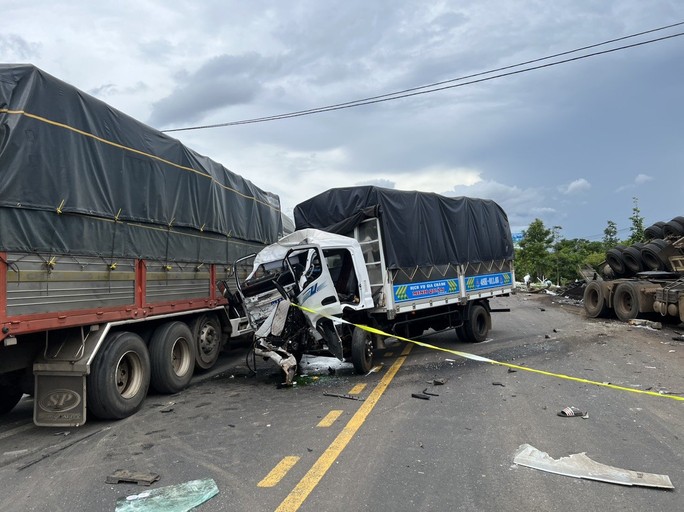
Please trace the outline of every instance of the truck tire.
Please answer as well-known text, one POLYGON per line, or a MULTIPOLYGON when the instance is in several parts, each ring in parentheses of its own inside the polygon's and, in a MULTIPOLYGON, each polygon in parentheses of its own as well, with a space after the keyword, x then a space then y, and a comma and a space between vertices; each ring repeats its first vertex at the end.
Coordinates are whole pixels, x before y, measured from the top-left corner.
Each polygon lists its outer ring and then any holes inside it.
POLYGON ((199 316, 190 324, 190 329, 196 344, 195 351, 195 368, 202 370, 208 370, 214 366, 220 354, 222 346, 222 334, 221 325, 216 315, 212 313, 207 313, 199 316))
POLYGON ((644 264, 641 255, 641 249, 646 245, 642 243, 635 243, 623 250, 622 257, 623 261, 628 273, 635 274, 644 270, 644 264))
POLYGON ((15 372, 5 374, 0 376, 0 416, 10 412, 19 402, 23 395, 20 373, 15 372))
POLYGON ((465 337, 464 341, 472 343, 481 342, 486 340, 488 333, 491 327, 491 316, 489 310, 481 304, 475 303, 468 308, 467 318, 464 324, 464 331, 465 337))
POLYGON ((606 317, 610 309, 609 308, 606 303, 605 296, 600 281, 592 281, 587 284, 584 292, 583 301, 585 311, 588 317, 595 318, 606 317))
POLYGON ((87 378, 87 402, 88 412, 101 419, 120 419, 130 416, 140 409, 148 390, 150 381, 150 359, 146 345, 138 335, 128 332, 111 333, 105 340, 104 346, 96 355, 92 365, 90 374, 87 378))
POLYGON ((635 284, 631 282, 625 282, 618 285, 615 291, 613 299, 613 306, 617 317, 623 321, 627 321, 636 318, 640 311, 640 305, 639 292, 635 284))
POLYGON ((684 236, 684 225, 676 219, 679 219, 681 217, 677 217, 677 218, 672 220, 664 225, 662 229, 664 237, 679 237, 684 236))
POLYGON ((354 369, 357 374, 366 374, 371 370, 373 362, 374 343, 373 334, 358 327, 354 327, 351 343, 351 356, 354 369))
POLYGON ((624 276, 627 271, 622 255, 623 249, 624 251, 624 246, 617 246, 610 249, 606 252, 606 260, 616 276, 624 276))
POLYGON ((666 222, 658 221, 644 230, 644 235, 648 240, 654 239, 658 239, 663 238, 664 234, 663 233, 663 227, 666 222))
POLYGON ((151 378, 151 386, 158 392, 171 394, 182 390, 189 384, 193 374, 195 365, 195 341, 189 327, 183 322, 176 321, 164 324, 156 329, 150 341, 148 349, 150 356, 151 378))
POLYGON ((668 260, 666 256, 663 256, 663 252, 668 252, 667 249, 670 244, 662 239, 657 239, 652 241, 648 244, 641 248, 642 259, 646 268, 653 271, 660 271, 667 270, 668 264, 668 260))

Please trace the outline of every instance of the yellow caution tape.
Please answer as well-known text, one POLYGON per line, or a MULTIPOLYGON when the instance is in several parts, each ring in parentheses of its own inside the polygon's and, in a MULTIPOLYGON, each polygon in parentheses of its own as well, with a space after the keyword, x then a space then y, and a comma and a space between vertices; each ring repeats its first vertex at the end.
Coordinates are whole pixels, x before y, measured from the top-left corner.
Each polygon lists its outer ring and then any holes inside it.
POLYGON ((368 326, 354 323, 335 317, 320 313, 300 305, 294 304, 299 308, 307 312, 320 315, 330 319, 336 322, 343 323, 357 327, 371 333, 383 336, 390 337, 426 348, 440 351, 455 355, 467 359, 507 367, 513 369, 549 376, 571 381, 640 394, 672 399, 679 401, 684 401, 684 397, 669 394, 643 390, 627 387, 615 385, 608 382, 600 382, 553 372, 546 371, 504 362, 498 361, 481 356, 465 352, 440 347, 427 343, 387 333, 381 330, 368 326))

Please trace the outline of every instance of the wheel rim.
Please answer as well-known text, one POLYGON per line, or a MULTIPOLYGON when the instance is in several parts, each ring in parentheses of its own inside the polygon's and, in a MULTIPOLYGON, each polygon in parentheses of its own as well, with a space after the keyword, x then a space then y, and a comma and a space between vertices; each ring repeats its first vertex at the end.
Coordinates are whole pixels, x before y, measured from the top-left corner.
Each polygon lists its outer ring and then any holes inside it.
POLYGON ((211 357, 217 347, 217 333, 215 328, 211 324, 207 323, 202 328, 199 335, 199 342, 200 356, 204 361, 211 360, 211 357))
POLYGON ((373 342, 371 334, 366 332, 366 334, 364 340, 364 351, 363 353, 365 361, 371 361, 373 349, 373 342))
POLYGON ((143 367, 142 362, 138 354, 133 351, 128 351, 122 355, 117 364, 115 377, 116 379, 116 386, 119 393, 123 398, 128 399, 133 398, 139 391, 143 385, 143 367))
POLYGON ((172 366, 174 373, 178 376, 183 376, 187 374, 193 361, 191 361, 190 352, 187 338, 179 337, 174 343, 172 351, 172 366))

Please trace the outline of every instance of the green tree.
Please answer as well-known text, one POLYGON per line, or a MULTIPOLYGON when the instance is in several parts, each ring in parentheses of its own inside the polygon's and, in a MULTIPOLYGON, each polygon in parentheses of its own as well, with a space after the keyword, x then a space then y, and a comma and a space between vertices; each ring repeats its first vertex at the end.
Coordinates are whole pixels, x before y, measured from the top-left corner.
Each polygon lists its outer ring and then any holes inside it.
POLYGON ((605 252, 603 249, 603 243, 596 241, 592 242, 585 239, 561 239, 555 244, 556 258, 558 262, 558 267, 556 279, 559 284, 564 285, 580 277, 578 270, 589 263, 593 268, 605 259, 605 252))
POLYGON ((641 216, 639 207, 638 206, 638 198, 633 196, 633 203, 632 214, 629 218, 631 222, 630 232, 630 236, 627 242, 629 244, 640 242, 644 242, 644 218, 641 216))
POLYGON ((607 220, 607 226, 604 230, 603 245, 603 250, 606 251, 609 249, 614 247, 619 244, 619 240, 617 236, 617 224, 611 220, 607 220))
POLYGON ((533 281, 537 279, 544 279, 553 274, 554 264, 555 262, 550 251, 554 241, 554 235, 551 229, 548 229, 544 226, 543 221, 537 218, 529 225, 527 230, 523 231, 523 237, 520 243, 520 248, 516 255, 516 266, 518 270, 517 274, 523 274, 529 273, 533 281))

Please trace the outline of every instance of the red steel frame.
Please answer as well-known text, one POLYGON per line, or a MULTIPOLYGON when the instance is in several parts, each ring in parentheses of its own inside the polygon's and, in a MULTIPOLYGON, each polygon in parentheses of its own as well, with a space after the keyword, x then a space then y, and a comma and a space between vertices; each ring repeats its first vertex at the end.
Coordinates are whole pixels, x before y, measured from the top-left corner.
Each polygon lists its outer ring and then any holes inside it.
POLYGON ((137 260, 135 270, 135 291, 134 304, 105 308, 82 309, 70 311, 61 311, 57 313, 45 313, 7 317, 7 274, 6 253, 0 251, 0 341, 11 336, 62 328, 82 326, 131 319, 150 318, 161 315, 215 307, 227 304, 227 300, 218 294, 215 284, 216 280, 216 265, 210 265, 210 293, 208 297, 152 303, 145 303, 147 266, 144 260, 137 260))

